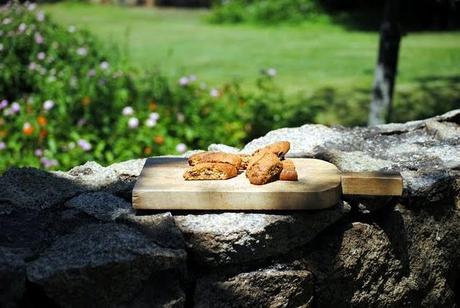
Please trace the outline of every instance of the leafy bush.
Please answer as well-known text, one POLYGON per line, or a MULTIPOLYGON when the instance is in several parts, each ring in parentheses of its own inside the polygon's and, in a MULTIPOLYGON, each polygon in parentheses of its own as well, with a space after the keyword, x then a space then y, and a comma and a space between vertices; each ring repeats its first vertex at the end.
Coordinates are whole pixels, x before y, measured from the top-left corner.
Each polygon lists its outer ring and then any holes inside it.
MULTIPOLYGON (((325 87, 307 95, 300 93, 295 97, 288 96, 276 86, 276 69, 263 70, 252 91, 244 91, 238 83, 227 83, 218 88, 210 88, 194 76, 184 76, 177 80, 172 80, 155 71, 137 71, 124 66, 115 48, 103 46, 88 33, 72 27, 66 29, 53 23, 41 12, 37 12, 33 5, 23 6, 15 4, 0 11, 0 172, 11 166, 32 166, 50 169, 66 169, 89 160, 96 160, 103 165, 132 158, 166 154, 182 153, 188 149, 205 148, 212 142, 238 146, 273 129, 310 123, 357 125, 365 125, 370 97, 370 89, 353 89, 339 90, 325 87)), ((395 103, 394 120, 403 121, 427 117, 460 107, 459 80, 455 78, 436 78, 436 80, 425 80, 415 87, 398 90, 395 103)))
POLYGON ((211 22, 220 23, 256 22, 268 23, 291 22, 298 22, 316 16, 319 12, 318 6, 315 0, 228 0, 215 2, 210 20, 211 22))

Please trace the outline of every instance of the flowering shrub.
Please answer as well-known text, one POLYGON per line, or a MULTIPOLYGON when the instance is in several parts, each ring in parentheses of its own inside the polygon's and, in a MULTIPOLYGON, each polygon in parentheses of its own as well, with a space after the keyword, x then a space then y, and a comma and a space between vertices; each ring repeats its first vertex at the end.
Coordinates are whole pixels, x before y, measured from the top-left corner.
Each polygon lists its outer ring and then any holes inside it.
POLYGON ((49 168, 67 168, 87 160, 96 160, 102 163, 109 163, 135 157, 172 153, 184 153, 188 148, 204 147, 213 142, 223 141, 238 146, 246 136, 243 123, 246 118, 239 105, 234 103, 235 87, 231 86, 221 89, 210 89, 198 82, 194 76, 184 77, 177 82, 171 83, 156 72, 141 73, 124 69, 118 63, 116 54, 110 53, 89 34, 72 26, 67 29, 55 24, 32 4, 26 5, 11 4, 0 12, 0 149, 1 153, 0 170, 12 165, 25 165, 49 168))
MULTIPOLYGON (((66 169, 89 160, 96 160, 103 165, 128 159, 157 155, 182 153, 189 149, 206 148, 211 142, 238 146, 275 128, 313 123, 357 125, 365 125, 370 95, 369 90, 353 89, 347 91, 325 88, 306 96, 288 97, 274 84, 278 73, 273 67, 263 70, 252 91, 243 91, 238 83, 229 83, 212 89, 194 75, 184 76, 172 81, 155 71, 138 72, 122 65, 115 47, 110 52, 89 34, 74 27, 64 28, 55 24, 32 4, 26 5, 13 4, 0 9, 0 172, 11 166, 32 166, 50 169, 66 169)), ((397 93, 394 116, 399 121, 415 119, 441 113, 453 108, 458 108, 460 91, 457 78, 435 85, 425 84, 411 91, 397 93)))

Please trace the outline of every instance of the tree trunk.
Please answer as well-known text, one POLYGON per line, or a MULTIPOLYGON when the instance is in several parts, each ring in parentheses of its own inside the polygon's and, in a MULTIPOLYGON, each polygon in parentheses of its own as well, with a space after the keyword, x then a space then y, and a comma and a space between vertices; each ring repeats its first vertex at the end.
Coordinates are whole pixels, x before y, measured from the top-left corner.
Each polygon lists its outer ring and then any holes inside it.
POLYGON ((372 99, 368 121, 368 125, 376 125, 385 123, 390 119, 395 81, 397 73, 398 58, 401 35, 401 28, 400 24, 401 10, 402 5, 400 0, 387 0, 385 4, 384 15, 383 21, 380 32, 378 59, 375 71, 375 76, 372 94, 372 99))

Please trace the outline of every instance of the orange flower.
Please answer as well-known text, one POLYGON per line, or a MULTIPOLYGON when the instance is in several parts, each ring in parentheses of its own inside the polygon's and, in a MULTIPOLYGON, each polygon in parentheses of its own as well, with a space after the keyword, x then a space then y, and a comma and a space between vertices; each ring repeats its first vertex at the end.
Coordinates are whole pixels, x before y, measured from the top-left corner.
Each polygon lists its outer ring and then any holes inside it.
POLYGON ((149 103, 149 107, 150 111, 155 111, 157 108, 158 107, 156 102, 154 101, 152 101, 149 103))
POLYGON ((150 147, 145 147, 143 151, 145 155, 151 155, 152 153, 152 148, 150 147))
POLYGON ((37 121, 40 126, 46 126, 48 122, 47 123, 47 119, 43 116, 41 115, 37 117, 37 121))
POLYGON ((8 135, 8 131, 6 130, 0 130, 0 138, 4 138, 8 135))
POLYGON ((153 140, 155 143, 160 145, 164 143, 164 141, 165 141, 163 136, 159 135, 158 135, 154 137, 153 140))
POLYGON ((45 138, 48 134, 48 132, 44 129, 42 129, 41 131, 40 129, 39 136, 41 139, 45 138))
POLYGON ((88 106, 91 102, 91 100, 89 96, 85 96, 85 98, 84 96, 81 102, 83 106, 88 106))
POLYGON ((29 136, 33 134, 34 130, 33 126, 28 122, 24 123, 23 127, 23 131, 24 135, 29 136))

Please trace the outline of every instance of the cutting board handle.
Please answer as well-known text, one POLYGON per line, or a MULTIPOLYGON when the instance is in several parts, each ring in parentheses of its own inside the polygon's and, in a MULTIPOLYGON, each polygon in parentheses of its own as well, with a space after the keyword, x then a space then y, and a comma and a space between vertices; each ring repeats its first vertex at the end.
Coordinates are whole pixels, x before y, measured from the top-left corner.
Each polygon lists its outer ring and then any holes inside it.
POLYGON ((401 196, 403 189, 403 181, 399 172, 395 173, 381 172, 348 172, 346 173, 342 173, 341 180, 342 191, 343 195, 360 195, 383 196, 401 196))

